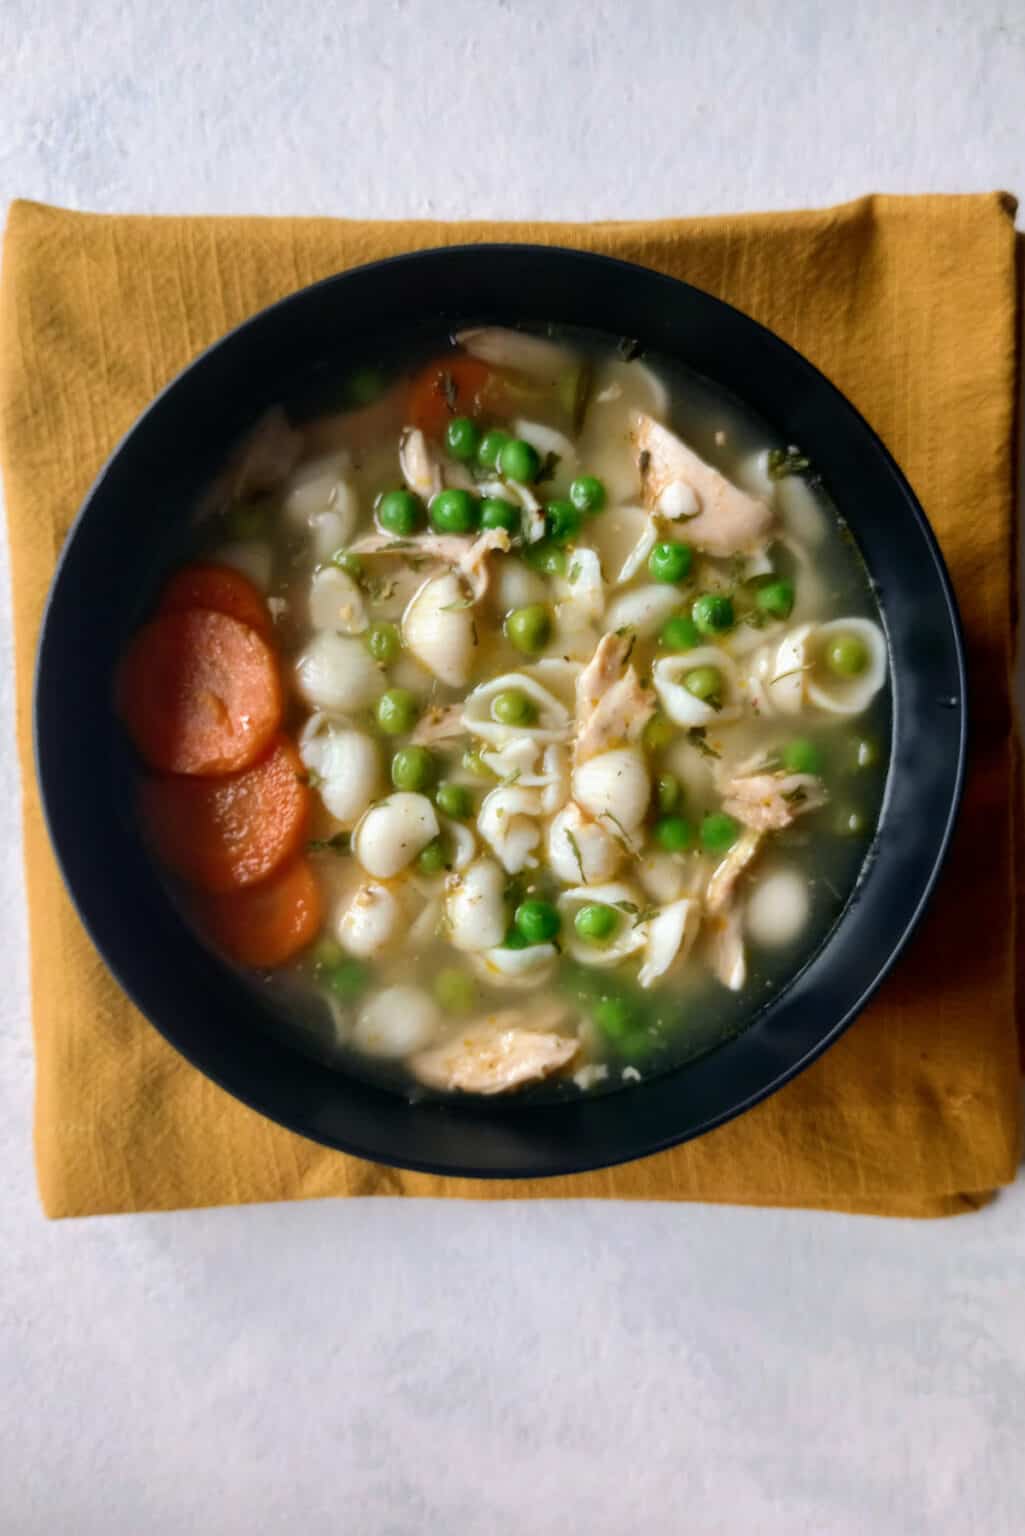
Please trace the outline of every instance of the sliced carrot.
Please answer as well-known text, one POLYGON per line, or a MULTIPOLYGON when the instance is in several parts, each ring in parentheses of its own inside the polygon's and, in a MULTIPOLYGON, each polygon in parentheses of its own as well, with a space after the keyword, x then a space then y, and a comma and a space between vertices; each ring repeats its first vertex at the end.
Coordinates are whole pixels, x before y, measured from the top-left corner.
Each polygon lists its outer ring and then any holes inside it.
POLYGON ((321 926, 322 906, 319 888, 308 861, 300 858, 260 884, 227 894, 206 896, 201 903, 198 915, 211 939, 228 957, 240 965, 256 968, 273 968, 284 964, 314 940, 321 926))
POLYGON ((480 360, 466 355, 453 353, 436 359, 420 371, 411 381, 408 405, 409 419, 431 438, 441 439, 451 418, 458 415, 474 415, 483 411, 500 412, 500 394, 499 381, 487 364, 480 360))
POLYGON ((138 750, 150 766, 162 772, 207 775, 225 774, 250 765, 267 749, 281 722, 283 707, 282 687, 275 656, 265 641, 250 627, 229 616, 208 610, 195 609, 156 616, 136 634, 125 657, 119 681, 119 701, 124 720, 138 750))
POLYGON ((264 758, 248 769, 216 779, 173 775, 143 780, 140 790, 142 816, 149 838, 160 860, 183 879, 208 891, 220 893, 251 885, 267 877, 298 852, 308 830, 312 797, 304 779, 305 769, 293 745, 281 735, 264 758))
POLYGON ((265 599, 256 586, 242 573, 227 566, 211 563, 195 563, 182 568, 173 576, 164 590, 159 606, 159 612, 176 612, 194 609, 212 610, 229 616, 250 627, 266 640, 271 640, 273 625, 265 599))

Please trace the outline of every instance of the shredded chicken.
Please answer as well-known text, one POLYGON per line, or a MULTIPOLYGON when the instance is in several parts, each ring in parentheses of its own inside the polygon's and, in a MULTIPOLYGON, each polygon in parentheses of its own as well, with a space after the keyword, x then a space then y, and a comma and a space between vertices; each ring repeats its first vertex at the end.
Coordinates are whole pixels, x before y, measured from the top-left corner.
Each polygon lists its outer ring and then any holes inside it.
POLYGON ((572 356, 566 349, 547 339, 506 328, 496 327, 477 327, 457 332, 455 339, 468 353, 496 367, 507 368, 532 377, 545 379, 557 377, 572 361, 572 356))
POLYGON ((200 518, 219 511, 230 502, 251 500, 278 490, 298 463, 303 451, 304 441, 301 433, 292 428, 283 409, 277 405, 264 413, 236 449, 225 468, 204 497, 200 509, 200 518))
POLYGON ((711 915, 723 914, 731 902, 738 879, 751 863, 759 851, 762 840, 762 833, 748 828, 738 839, 713 872, 706 891, 705 904, 707 912, 711 915))
POLYGON ((731 991, 739 991, 744 987, 747 977, 746 955, 742 936, 740 914, 735 910, 731 910, 710 922, 708 930, 710 956, 713 969, 719 981, 731 991))
POLYGON ((631 636, 607 632, 598 644, 590 661, 581 672, 576 683, 576 709, 577 735, 574 747, 574 765, 578 766, 612 747, 639 739, 655 708, 654 694, 642 686, 636 670, 630 663, 633 641, 631 636))
POLYGON ((443 535, 428 533, 403 538, 377 533, 365 536, 350 547, 350 553, 359 556, 386 556, 413 561, 426 558, 441 566, 453 567, 467 580, 474 603, 481 601, 488 589, 490 574, 487 558, 494 551, 507 552, 510 547, 510 536, 505 529, 488 529, 474 539, 457 535, 443 535))
POLYGON ((638 411, 632 418, 632 436, 636 447, 645 506, 655 511, 665 490, 677 483, 691 489, 697 499, 697 512, 684 523, 688 543, 716 558, 740 553, 753 554, 762 550, 773 533, 774 513, 767 503, 739 489, 650 416, 638 411))
POLYGON ((413 732, 411 739, 414 745, 427 745, 455 738, 467 734, 466 728, 463 722, 463 708, 460 703, 444 706, 431 706, 421 716, 413 732))
POLYGON ((555 1000, 526 1009, 513 1008, 490 1014, 469 1024, 448 1042, 417 1054, 409 1063, 415 1075, 429 1087, 490 1095, 506 1092, 545 1077, 570 1062, 579 1050, 579 1040, 552 1032, 570 1016, 570 1005, 555 1000))
POLYGON ((723 787, 723 809, 747 827, 760 832, 776 831, 791 825, 796 818, 825 804, 827 797, 820 779, 810 774, 782 774, 766 773, 733 776, 723 787))

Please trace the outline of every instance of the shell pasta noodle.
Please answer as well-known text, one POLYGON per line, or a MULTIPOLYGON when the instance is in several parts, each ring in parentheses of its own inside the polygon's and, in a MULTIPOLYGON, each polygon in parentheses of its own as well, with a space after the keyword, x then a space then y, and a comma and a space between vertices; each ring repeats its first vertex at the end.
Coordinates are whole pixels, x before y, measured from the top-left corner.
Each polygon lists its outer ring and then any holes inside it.
POLYGON ((747 1027, 822 945, 852 894, 869 851, 883 794, 890 729, 889 649, 858 546, 814 470, 814 445, 781 443, 767 424, 686 368, 591 332, 474 327, 338 369, 337 387, 286 395, 232 452, 193 522, 190 543, 128 649, 118 686, 122 717, 140 755, 139 809, 147 838, 183 911, 204 938, 271 998, 278 1027, 302 1050, 411 1096, 519 1093, 540 1100, 609 1092, 694 1059, 747 1027))

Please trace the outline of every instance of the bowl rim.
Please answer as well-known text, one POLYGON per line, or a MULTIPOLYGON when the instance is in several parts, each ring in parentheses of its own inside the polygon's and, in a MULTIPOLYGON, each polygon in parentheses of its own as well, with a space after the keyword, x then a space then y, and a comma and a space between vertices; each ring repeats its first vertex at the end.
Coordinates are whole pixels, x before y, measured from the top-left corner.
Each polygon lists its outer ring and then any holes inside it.
MULTIPOLYGON (((36 650, 32 694, 33 758, 45 826, 63 882, 78 917, 112 977, 143 1016, 184 1059, 230 1095, 273 1122, 323 1146, 390 1167, 443 1176, 489 1180, 534 1180, 618 1166, 668 1149, 710 1132, 765 1100, 806 1069, 843 1035, 886 980, 903 954, 933 896, 949 852, 963 796, 967 770, 969 715, 964 630, 953 586, 938 540, 904 472, 872 426, 833 381, 787 341, 737 306, 689 282, 640 263, 556 243, 488 241, 424 247, 341 270, 295 290, 246 318, 200 351, 162 387, 117 442, 90 485, 59 552, 43 610, 36 650), (145 987, 109 948, 69 862, 57 818, 57 787, 43 740, 47 706, 48 639, 62 598, 62 581, 74 557, 76 540, 129 445, 210 362, 272 320, 356 278, 469 256, 475 261, 509 255, 548 262, 569 260, 664 288, 671 301, 683 290, 727 315, 789 365, 869 444, 928 552, 950 639, 956 691, 948 706, 957 711, 958 729, 943 823, 931 839, 932 854, 913 909, 861 991, 809 1047, 744 1096, 679 1130, 632 1138, 618 1151, 549 1156, 544 1167, 523 1168, 518 1158, 507 1167, 498 1162, 477 1166, 457 1160, 390 1154, 387 1147, 365 1145, 317 1125, 245 1087, 187 1043, 145 1002, 145 987)), ((568 1123, 577 1109, 632 1101, 749 1035, 751 1026, 705 1055, 610 1094, 537 1106, 496 1100, 428 1101, 413 1106, 384 1089, 390 1101, 470 1123, 513 1108, 520 1117, 557 1114, 568 1123)), ((821 946, 784 986, 782 997, 831 944, 847 919, 861 876, 821 946)), ((892 766, 889 762, 878 824, 883 827, 892 786, 892 766)), ((890 638, 883 601, 877 598, 889 649, 890 638)), ((712 378, 717 387, 745 396, 712 378)), ((358 1080, 335 1069, 350 1085, 358 1080)))

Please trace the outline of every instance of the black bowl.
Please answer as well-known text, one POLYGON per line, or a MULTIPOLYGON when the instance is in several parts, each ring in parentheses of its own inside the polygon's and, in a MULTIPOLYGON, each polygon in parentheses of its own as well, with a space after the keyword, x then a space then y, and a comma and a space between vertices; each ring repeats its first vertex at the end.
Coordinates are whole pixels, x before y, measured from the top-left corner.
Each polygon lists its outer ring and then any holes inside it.
POLYGON ((351 271, 301 291, 252 319, 204 353, 147 410, 99 476, 65 546, 46 612, 39 652, 35 702, 37 763, 50 834, 77 910, 114 976, 145 1015, 199 1069, 253 1108, 305 1136, 376 1161, 445 1174, 527 1177, 573 1172, 636 1158, 701 1134, 758 1102, 811 1062, 851 1023, 892 966, 922 914, 948 846, 962 786, 966 729, 964 657, 955 602, 936 541, 903 475, 867 424, 822 374, 770 332, 708 294, 643 268, 569 250, 497 245, 427 251, 351 271), (892 754, 878 836, 855 894, 827 942, 794 982, 770 1003, 746 1032, 696 1061, 627 1092, 560 1104, 405 1102, 401 1097, 326 1067, 282 1042, 243 983, 197 942, 170 901, 143 847, 130 812, 132 764, 111 710, 114 667, 166 562, 169 525, 180 525, 229 443, 295 378, 327 359, 357 355, 379 337, 468 319, 531 323, 554 320, 632 337, 690 366, 745 401, 785 438, 808 450, 855 534, 881 594, 894 675, 892 754))

